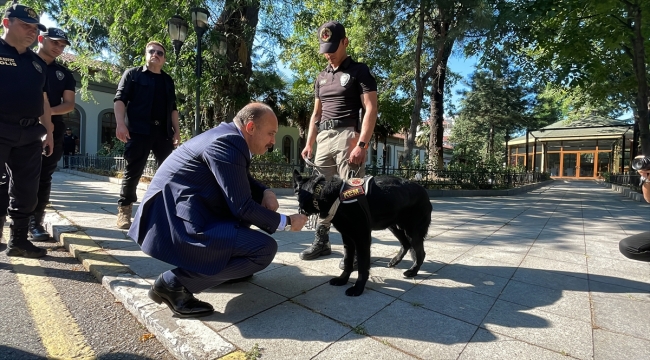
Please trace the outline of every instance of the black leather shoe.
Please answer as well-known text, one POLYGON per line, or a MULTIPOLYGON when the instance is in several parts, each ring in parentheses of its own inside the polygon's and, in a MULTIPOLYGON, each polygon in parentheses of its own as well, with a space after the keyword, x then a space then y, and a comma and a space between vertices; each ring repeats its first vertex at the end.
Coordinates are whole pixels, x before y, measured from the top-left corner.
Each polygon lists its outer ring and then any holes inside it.
POLYGON ((47 250, 42 248, 37 247, 28 242, 23 244, 19 247, 15 246, 8 246, 6 251, 6 255, 11 257, 15 257, 19 256, 29 258, 39 258, 44 256, 47 254, 47 250))
MULTIPOLYGON (((356 254, 355 253, 353 264, 353 271, 358 271, 358 263, 356 254)), ((341 259, 340 263, 339 264, 339 268, 342 270, 344 270, 344 259, 341 259)))
POLYGON ((169 287, 164 281, 161 274, 157 279, 151 289, 149 290, 148 295, 152 300, 159 304, 163 302, 168 306, 173 313, 182 318, 207 316, 213 313, 214 309, 212 305, 206 302, 201 301, 196 298, 184 287, 174 289, 169 287))

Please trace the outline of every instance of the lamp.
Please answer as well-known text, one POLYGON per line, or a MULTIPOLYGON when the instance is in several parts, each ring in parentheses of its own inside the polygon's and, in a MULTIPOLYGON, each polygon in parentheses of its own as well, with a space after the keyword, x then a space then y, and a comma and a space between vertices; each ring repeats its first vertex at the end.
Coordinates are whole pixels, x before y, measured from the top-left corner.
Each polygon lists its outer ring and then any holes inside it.
POLYGON ((188 24, 183 18, 178 15, 174 15, 168 21, 168 30, 173 46, 175 55, 177 60, 180 49, 185 41, 187 37, 188 28, 188 24))
POLYGON ((200 89, 201 81, 200 81, 202 72, 201 69, 202 62, 201 51, 201 41, 202 37, 208 28, 208 19, 210 15, 206 9, 196 7, 191 9, 192 22, 194 26, 194 29, 197 35, 197 40, 196 44, 197 48, 196 67, 196 75, 197 77, 196 94, 195 119, 194 136, 201 134, 200 123, 200 89))

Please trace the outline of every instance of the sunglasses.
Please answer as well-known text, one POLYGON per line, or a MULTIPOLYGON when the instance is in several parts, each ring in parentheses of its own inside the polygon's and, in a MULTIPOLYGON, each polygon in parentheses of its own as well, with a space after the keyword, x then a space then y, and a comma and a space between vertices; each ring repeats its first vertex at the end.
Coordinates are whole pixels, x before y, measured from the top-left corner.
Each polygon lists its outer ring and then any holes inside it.
POLYGON ((152 49, 150 49, 146 52, 151 55, 155 54, 159 56, 160 57, 164 57, 165 53, 163 51, 152 49))

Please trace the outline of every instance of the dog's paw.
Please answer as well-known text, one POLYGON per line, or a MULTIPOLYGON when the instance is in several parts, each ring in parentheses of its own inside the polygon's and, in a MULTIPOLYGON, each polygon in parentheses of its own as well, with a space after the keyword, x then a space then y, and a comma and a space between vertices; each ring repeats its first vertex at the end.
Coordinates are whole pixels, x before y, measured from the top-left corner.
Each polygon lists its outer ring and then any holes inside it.
POLYGON ((352 296, 354 297, 359 296, 363 293, 364 289, 364 287, 355 285, 355 286, 348 288, 345 292, 346 296, 352 296))
POLYGON ((337 286, 342 286, 347 284, 348 282, 348 278, 340 277, 335 277, 337 278, 332 278, 329 282, 330 285, 337 286))
POLYGON ((418 274, 419 269, 409 269, 403 273, 404 276, 409 278, 414 277, 418 274))
POLYGON ((400 263, 401 262, 401 258, 395 257, 394 258, 393 257, 389 263, 388 262, 388 267, 390 268, 394 267, 400 263))

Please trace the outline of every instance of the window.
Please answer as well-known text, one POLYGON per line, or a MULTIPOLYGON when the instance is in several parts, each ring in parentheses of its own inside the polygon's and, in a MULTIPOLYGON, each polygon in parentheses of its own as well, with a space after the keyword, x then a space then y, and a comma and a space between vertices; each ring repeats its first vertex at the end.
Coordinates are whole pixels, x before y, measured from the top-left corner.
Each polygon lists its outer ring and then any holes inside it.
POLYGON ((101 122, 101 143, 104 144, 109 143, 107 144, 112 144, 113 139, 116 133, 116 118, 114 112, 107 112, 102 115, 101 122))
POLYGON ((282 155, 284 156, 287 163, 291 163, 293 160, 293 139, 289 136, 284 136, 282 142, 282 155))

